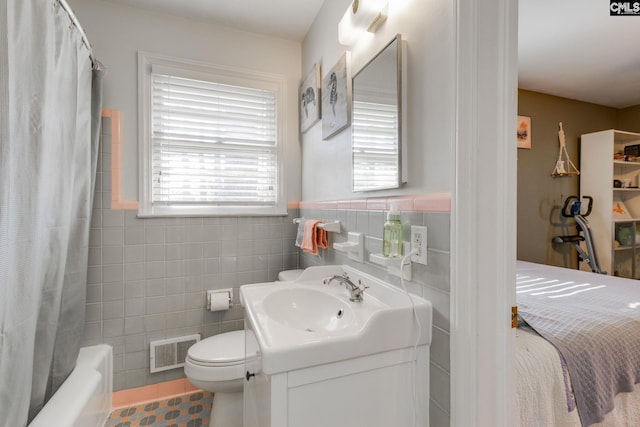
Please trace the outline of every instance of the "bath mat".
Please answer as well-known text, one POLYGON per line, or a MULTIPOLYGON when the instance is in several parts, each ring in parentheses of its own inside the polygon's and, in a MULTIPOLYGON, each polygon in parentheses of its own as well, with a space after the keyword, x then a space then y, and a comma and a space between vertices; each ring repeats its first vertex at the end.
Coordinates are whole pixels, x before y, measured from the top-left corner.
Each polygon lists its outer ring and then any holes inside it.
POLYGON ((172 398, 116 410, 112 412, 104 427, 137 427, 141 426, 162 427, 208 427, 213 394, 205 392, 197 392, 172 398))

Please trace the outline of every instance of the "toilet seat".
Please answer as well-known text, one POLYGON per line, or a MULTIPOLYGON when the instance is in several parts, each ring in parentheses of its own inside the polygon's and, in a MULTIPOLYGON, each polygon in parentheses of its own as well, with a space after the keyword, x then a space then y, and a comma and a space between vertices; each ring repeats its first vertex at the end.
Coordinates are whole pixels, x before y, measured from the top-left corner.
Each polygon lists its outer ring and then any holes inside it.
POLYGON ((193 362, 204 365, 211 366, 226 366, 240 364, 244 363, 245 356, 244 352, 245 342, 245 335, 244 331, 233 331, 209 337, 195 344, 188 349, 187 355, 193 362))

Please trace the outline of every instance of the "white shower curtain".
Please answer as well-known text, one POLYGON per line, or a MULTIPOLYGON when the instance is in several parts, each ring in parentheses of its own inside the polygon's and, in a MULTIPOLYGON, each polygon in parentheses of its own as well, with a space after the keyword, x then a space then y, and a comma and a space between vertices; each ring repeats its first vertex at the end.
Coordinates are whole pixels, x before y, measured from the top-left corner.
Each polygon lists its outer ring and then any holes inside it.
POLYGON ((82 337, 84 324, 88 242, 96 164, 101 102, 101 71, 95 69, 90 50, 83 41, 81 31, 75 27, 64 6, 55 0, 0 0, 0 425, 13 427, 26 425, 73 369, 82 337))

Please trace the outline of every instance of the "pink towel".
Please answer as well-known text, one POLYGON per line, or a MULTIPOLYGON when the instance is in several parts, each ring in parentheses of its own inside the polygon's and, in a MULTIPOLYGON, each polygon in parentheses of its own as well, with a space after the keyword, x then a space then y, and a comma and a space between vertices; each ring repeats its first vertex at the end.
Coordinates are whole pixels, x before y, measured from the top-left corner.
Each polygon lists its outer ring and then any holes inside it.
POLYGON ((327 238, 327 234, 325 230, 317 227, 317 225, 322 222, 318 220, 306 220, 304 224, 304 231, 301 248, 304 252, 318 255, 318 248, 322 248, 324 249, 328 248, 327 238))

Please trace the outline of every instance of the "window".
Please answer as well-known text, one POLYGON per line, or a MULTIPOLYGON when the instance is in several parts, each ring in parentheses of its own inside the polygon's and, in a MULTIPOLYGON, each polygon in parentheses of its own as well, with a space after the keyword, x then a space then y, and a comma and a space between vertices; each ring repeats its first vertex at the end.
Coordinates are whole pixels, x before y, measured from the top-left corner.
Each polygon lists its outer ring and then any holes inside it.
POLYGON ((353 157, 353 191, 365 191, 386 188, 393 188, 398 186, 399 167, 398 128, 398 107, 393 104, 375 102, 353 101, 353 139, 352 143, 353 157))
POLYGON ((205 215, 271 215, 286 214, 282 184, 280 132, 283 118, 279 101, 284 85, 281 77, 214 66, 139 53, 140 119, 140 216, 205 215))

